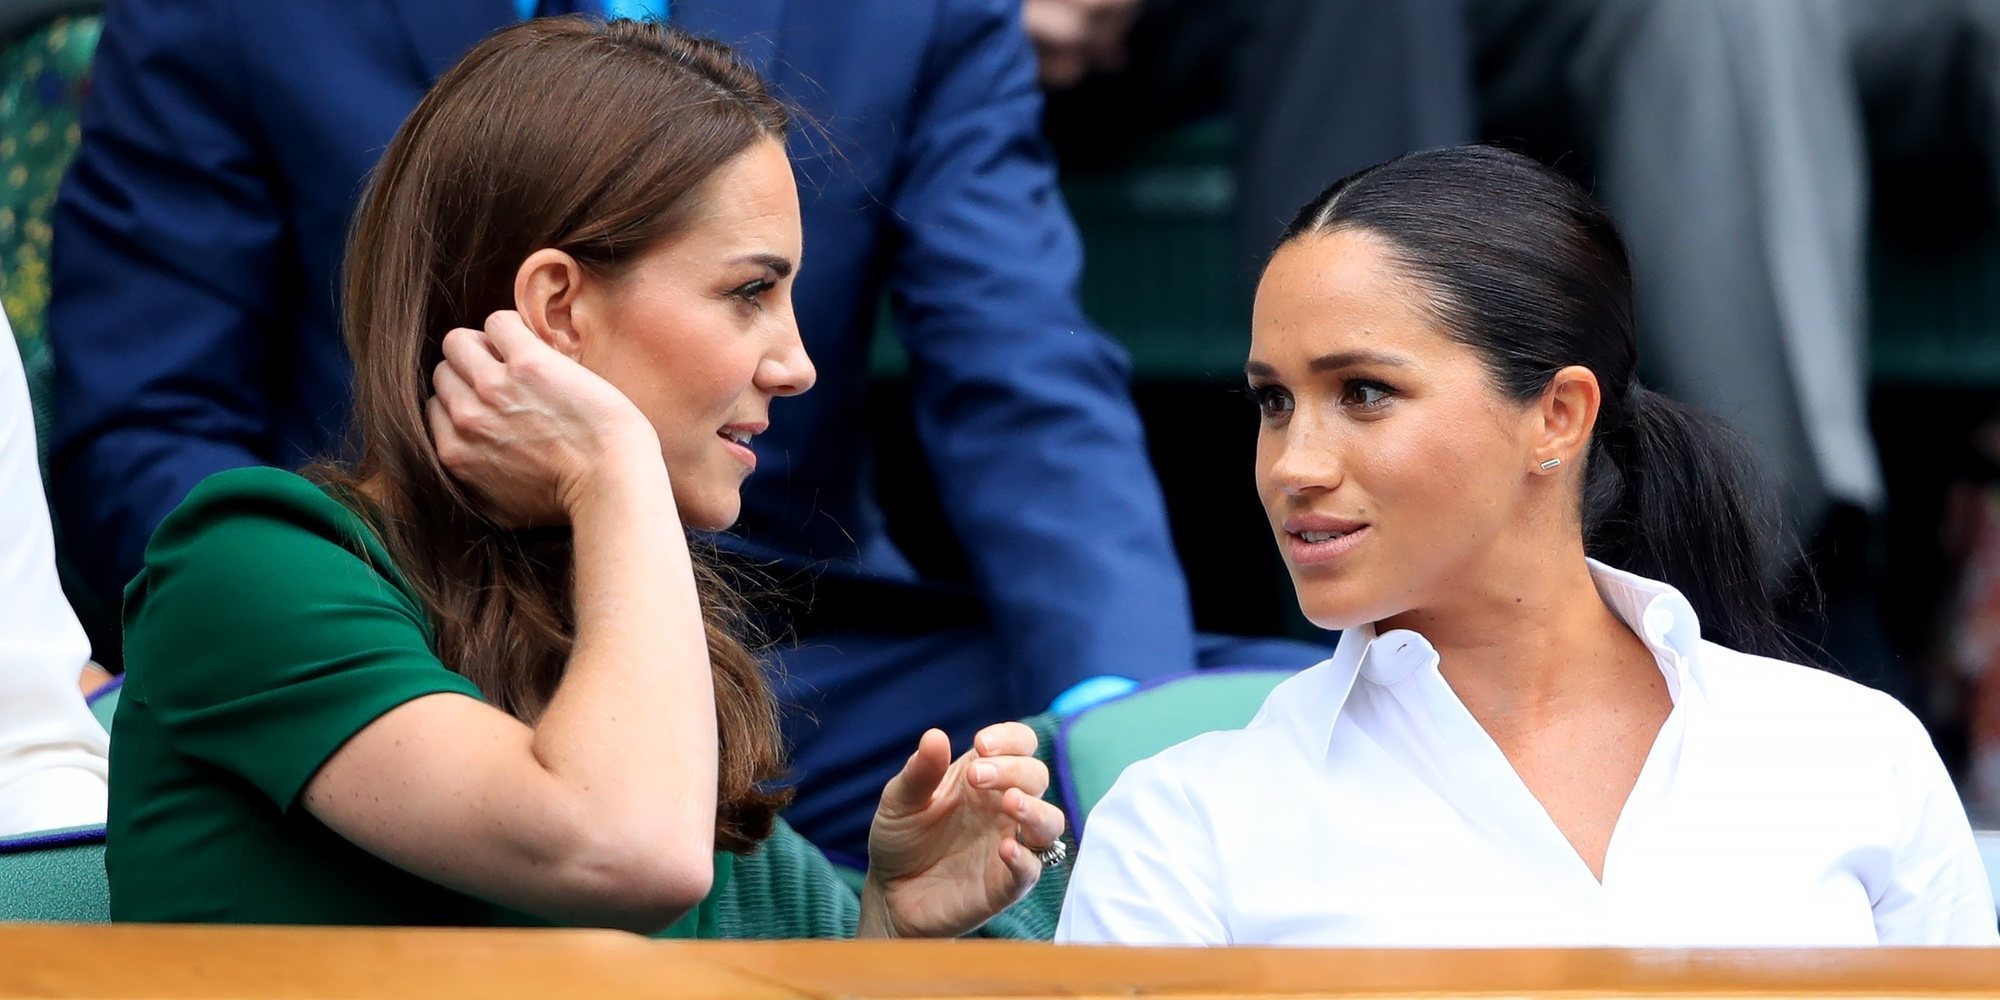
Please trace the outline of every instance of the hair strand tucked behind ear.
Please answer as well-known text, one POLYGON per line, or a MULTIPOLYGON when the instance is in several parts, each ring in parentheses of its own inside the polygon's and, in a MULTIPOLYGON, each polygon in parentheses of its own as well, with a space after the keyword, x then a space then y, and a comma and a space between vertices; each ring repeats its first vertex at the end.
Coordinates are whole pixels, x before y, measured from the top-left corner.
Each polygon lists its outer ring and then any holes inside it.
MULTIPOLYGON (((397 133, 372 178, 352 230, 344 269, 346 334, 355 369, 354 464, 323 462, 307 473, 366 513, 434 620, 440 660, 473 681, 494 705, 532 723, 557 689, 573 642, 571 539, 567 530, 506 531, 490 522, 438 463, 423 414, 444 333, 456 326, 478 327, 492 311, 512 308, 515 271, 528 254, 545 247, 563 250, 592 272, 609 276, 684 224, 710 175, 758 141, 783 141, 788 115, 729 48, 651 23, 566 17, 523 22, 484 40, 438 82, 397 133)), ((695 566, 714 681, 720 756, 716 842, 741 853, 767 835, 788 793, 767 786, 783 772, 776 714, 756 657, 745 646, 741 601, 699 552, 695 566)))

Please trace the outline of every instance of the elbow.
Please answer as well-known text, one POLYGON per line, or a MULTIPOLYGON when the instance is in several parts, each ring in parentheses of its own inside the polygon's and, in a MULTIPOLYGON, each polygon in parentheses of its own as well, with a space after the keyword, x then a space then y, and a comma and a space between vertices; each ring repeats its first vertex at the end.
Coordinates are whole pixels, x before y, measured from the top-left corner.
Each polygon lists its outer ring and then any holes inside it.
POLYGON ((591 923, 649 935, 664 929, 701 904, 712 890, 714 879, 713 847, 706 838, 676 838, 654 831, 638 836, 609 833, 595 839, 571 867, 581 897, 597 901, 587 919, 591 923))

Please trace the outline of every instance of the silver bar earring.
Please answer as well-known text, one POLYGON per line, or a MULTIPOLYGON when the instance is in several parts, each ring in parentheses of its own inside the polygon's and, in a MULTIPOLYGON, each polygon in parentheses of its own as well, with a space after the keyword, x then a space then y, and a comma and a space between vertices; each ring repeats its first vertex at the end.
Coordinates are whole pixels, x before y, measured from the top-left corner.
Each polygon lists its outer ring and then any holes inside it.
POLYGON ((1561 464, 1561 459, 1557 458, 1552 458, 1543 462, 1539 466, 1541 470, 1546 471, 1553 470, 1561 464))

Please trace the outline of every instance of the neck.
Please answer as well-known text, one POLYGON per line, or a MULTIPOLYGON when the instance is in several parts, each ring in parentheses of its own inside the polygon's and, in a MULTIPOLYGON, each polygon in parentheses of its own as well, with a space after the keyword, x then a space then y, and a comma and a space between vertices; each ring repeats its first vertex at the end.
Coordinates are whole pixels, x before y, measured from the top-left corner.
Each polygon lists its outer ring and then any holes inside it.
POLYGON ((1404 628, 1419 632, 1439 653, 1441 674, 1470 711, 1483 721, 1496 716, 1556 715, 1578 701, 1629 689, 1635 671, 1658 671, 1649 648, 1602 602, 1578 538, 1554 554, 1542 553, 1498 561, 1504 564, 1480 573, 1449 602, 1407 612, 1378 623, 1378 630, 1404 628))

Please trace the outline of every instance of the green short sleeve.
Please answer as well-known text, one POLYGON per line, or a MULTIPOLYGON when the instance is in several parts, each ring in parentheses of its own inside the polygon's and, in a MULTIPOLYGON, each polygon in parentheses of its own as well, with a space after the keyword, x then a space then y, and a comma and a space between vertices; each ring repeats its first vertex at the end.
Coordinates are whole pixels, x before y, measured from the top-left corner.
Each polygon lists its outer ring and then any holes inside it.
POLYGON ((206 479, 163 523, 147 547, 143 570, 127 589, 125 612, 127 679, 124 699, 141 701, 175 750, 239 776, 282 809, 289 809, 313 774, 346 741, 379 716, 414 698, 441 692, 480 697, 472 682, 445 667, 432 652, 427 618, 363 520, 310 482, 276 469, 242 469, 206 479))

